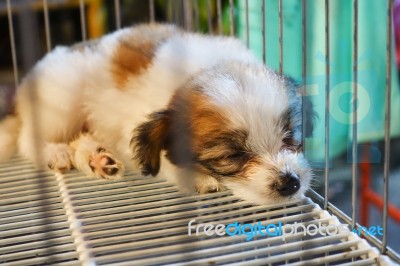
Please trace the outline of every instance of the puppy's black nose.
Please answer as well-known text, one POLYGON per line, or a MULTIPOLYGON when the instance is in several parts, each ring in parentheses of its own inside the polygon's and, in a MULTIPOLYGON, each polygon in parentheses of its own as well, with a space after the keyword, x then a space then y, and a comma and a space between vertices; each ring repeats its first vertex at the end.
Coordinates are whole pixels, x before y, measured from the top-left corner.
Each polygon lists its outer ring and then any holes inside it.
POLYGON ((300 182, 298 177, 294 174, 290 173, 288 173, 281 175, 281 179, 276 188, 278 192, 281 196, 289 196, 295 193, 299 190, 300 186, 300 182))

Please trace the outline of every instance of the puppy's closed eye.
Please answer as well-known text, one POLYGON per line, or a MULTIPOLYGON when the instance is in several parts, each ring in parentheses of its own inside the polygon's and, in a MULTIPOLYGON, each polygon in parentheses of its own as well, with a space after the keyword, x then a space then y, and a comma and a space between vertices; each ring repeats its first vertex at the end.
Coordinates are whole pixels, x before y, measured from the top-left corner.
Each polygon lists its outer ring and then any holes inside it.
POLYGON ((225 165, 236 164, 247 161, 249 158, 249 156, 243 151, 238 151, 233 153, 227 154, 221 157, 210 159, 209 161, 213 162, 216 164, 225 165))
POLYGON ((236 151, 236 152, 225 154, 221 156, 213 158, 206 159, 199 161, 202 166, 209 170, 211 174, 222 176, 233 176, 238 174, 243 171, 244 167, 251 158, 249 154, 244 151, 236 151))
POLYGON ((247 155, 245 151, 238 151, 234 153, 227 156, 226 159, 230 160, 232 163, 236 163, 235 162, 243 160, 247 155))

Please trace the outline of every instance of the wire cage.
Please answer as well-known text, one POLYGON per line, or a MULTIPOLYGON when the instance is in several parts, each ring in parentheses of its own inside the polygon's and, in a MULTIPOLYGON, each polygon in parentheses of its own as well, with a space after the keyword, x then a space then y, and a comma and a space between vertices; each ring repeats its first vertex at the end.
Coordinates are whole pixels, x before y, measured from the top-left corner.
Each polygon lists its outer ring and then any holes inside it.
MULTIPOLYGON (((0 265, 224 265, 394 265, 400 262, 400 255, 388 245, 388 217, 398 212, 389 202, 391 123, 392 63, 392 20, 393 2, 389 0, 381 3, 386 11, 386 40, 385 56, 386 66, 383 179, 383 196, 377 196, 382 208, 382 239, 376 237, 363 230, 357 215, 360 175, 358 159, 357 123, 351 125, 351 211, 349 215, 328 200, 331 168, 330 163, 330 126, 329 119, 331 107, 330 93, 325 93, 323 114, 319 114, 324 130, 324 143, 320 149, 324 156, 320 163, 321 188, 318 193, 312 189, 304 200, 267 206, 254 206, 236 198, 228 191, 199 195, 183 196, 176 187, 160 177, 148 178, 134 172, 127 172, 125 180, 107 181, 85 177, 77 172, 62 174, 36 170, 31 163, 20 157, 14 157, 9 161, 0 165, 0 265), (269 223, 296 224, 301 228, 323 225, 326 231, 316 234, 306 234, 301 230, 292 234, 272 236, 256 236, 248 242, 248 235, 226 236, 213 236, 190 231, 189 223, 195 218, 196 223, 269 223), (347 223, 352 230, 327 234, 329 226, 336 227, 347 223)), ((277 57, 276 70, 285 74, 284 6, 287 2, 282 0, 238 1, 206 0, 184 1, 111 1, 83 0, 71 1, 63 0, 23 1, 5 0, 0 6, 8 22, 10 49, 1 53, 8 55, 12 64, 13 88, 18 86, 23 71, 32 66, 39 56, 54 47, 55 40, 61 42, 48 16, 57 9, 61 17, 70 6, 79 12, 72 15, 75 21, 79 21, 80 37, 83 42, 106 33, 104 25, 109 25, 110 30, 122 28, 125 14, 131 12, 141 13, 142 21, 166 21, 177 24, 187 30, 200 31, 211 34, 240 35, 249 48, 254 47, 253 18, 252 8, 261 10, 256 35, 260 42, 259 55, 268 66, 269 49, 268 42, 270 25, 267 15, 274 12, 276 17, 277 57), (43 21, 43 30, 39 30, 37 21, 32 19, 34 12, 39 12, 43 21), (30 41, 42 37, 45 49, 30 41), (104 4, 111 12, 104 16, 104 4), (18 16, 18 28, 14 26, 18 16)), ((331 88, 330 71, 331 39, 330 1, 299 0, 295 2, 300 8, 300 41, 295 45, 301 49, 300 74, 303 85, 307 85, 308 9, 310 5, 323 5, 325 22, 324 32, 318 37, 325 40, 324 90, 328 92, 331 88)), ((358 33, 362 25, 358 24, 359 1, 353 0, 351 29, 353 44, 352 51, 353 63, 358 60, 358 33)), ((353 75, 352 91, 355 99, 359 93, 357 83, 358 64, 354 63, 352 67, 353 75)), ((352 102, 352 120, 357 121, 357 100, 352 102)))

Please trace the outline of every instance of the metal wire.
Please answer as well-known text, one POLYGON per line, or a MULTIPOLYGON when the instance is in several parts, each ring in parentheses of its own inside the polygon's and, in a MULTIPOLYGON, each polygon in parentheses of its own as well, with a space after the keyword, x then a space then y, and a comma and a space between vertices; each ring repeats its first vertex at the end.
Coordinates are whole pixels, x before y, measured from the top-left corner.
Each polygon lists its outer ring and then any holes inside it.
POLYGON ((223 34, 222 27, 222 7, 221 0, 217 0, 217 11, 218 27, 218 34, 223 34))
POLYGON ((330 47, 329 43, 330 29, 329 20, 330 16, 329 11, 329 0, 325 0, 325 51, 326 55, 325 76, 326 74, 325 80, 326 84, 325 91, 325 155, 324 188, 324 209, 326 209, 328 204, 328 198, 329 176, 329 146, 330 140, 329 142, 330 116, 330 47))
POLYGON ((208 0, 206 2, 207 13, 207 17, 208 31, 209 33, 213 33, 212 22, 211 6, 211 2, 212 1, 208 0))
MULTIPOLYGON (((307 16, 306 7, 306 0, 302 0, 302 83, 303 81, 302 88, 302 106, 304 107, 305 106, 304 101, 305 97, 307 97, 307 90, 306 88, 307 80, 306 74, 307 76, 307 25, 306 14, 307 16)), ((304 108, 302 108, 302 143, 303 153, 307 152, 306 151, 305 139, 306 137, 306 119, 311 119, 306 117, 306 113, 304 108)))
POLYGON ((283 73, 283 15, 282 4, 283 6, 282 0, 279 0, 279 12, 279 30, 278 28, 279 32, 279 72, 281 76, 283 73))
POLYGON ((149 10, 150 18, 150 22, 155 22, 155 13, 154 0, 150 0, 149 3, 149 10))
POLYGON ((265 13, 265 8, 266 8, 265 4, 265 0, 262 0, 261 4, 262 16, 262 56, 263 62, 265 65, 266 61, 266 36, 265 13))
MULTIPOLYGON (((365 265, 380 255, 360 238, 348 231, 329 236, 316 235, 304 240, 303 231, 284 236, 264 237, 246 241, 244 236, 209 237, 203 233, 198 236, 188 235, 188 222, 194 218, 198 224, 214 220, 224 224, 236 222, 244 224, 249 221, 260 222, 292 224, 296 221, 305 226, 316 224, 339 226, 339 221, 307 198, 297 201, 267 206, 253 206, 238 200, 227 191, 200 195, 184 196, 178 192, 176 187, 160 178, 147 178, 135 173, 128 173, 125 179, 112 182, 85 177, 76 172, 65 175, 57 174, 56 179, 46 172, 43 181, 46 191, 47 204, 53 208, 47 213, 53 215, 46 225, 54 229, 54 253, 53 262, 64 262, 68 265, 77 265, 77 256, 83 265, 168 265, 207 264, 211 261, 233 265, 264 265, 269 263, 282 264, 288 261, 305 265, 328 263, 349 262, 353 258, 365 265), (305 254, 309 255, 300 262, 299 258, 305 254)), ((18 176, 9 176, 7 171, 0 174, 5 186, 0 187, 0 193, 7 196, 8 202, 0 201, 0 217, 4 223, 0 224, 0 245, 4 245, 2 257, 6 263, 10 261, 16 265, 28 265, 44 263, 47 258, 43 252, 48 246, 43 243, 43 235, 32 231, 39 227, 31 221, 42 222, 34 219, 40 203, 34 199, 20 201, 19 196, 28 192, 35 192, 35 170, 23 160, 16 159, 8 164, 1 164, 0 169, 27 169, 18 176), (29 244, 29 248, 18 244, 19 250, 15 250, 12 245, 20 241, 29 244), (19 236, 13 239, 8 236, 19 236)))
POLYGON ((358 68, 357 64, 358 56, 358 0, 354 0, 353 5, 354 5, 353 30, 353 88, 352 109, 353 113, 352 120, 352 228, 355 228, 356 223, 357 197, 358 173, 357 169, 358 165, 357 132, 357 122, 358 92, 357 88, 358 78, 358 68))
POLYGON ((87 243, 86 239, 85 234, 82 230, 82 226, 79 222, 78 215, 75 210, 74 201, 72 196, 69 191, 65 180, 65 176, 61 174, 56 174, 56 181, 57 179, 59 189, 62 195, 63 195, 62 200, 64 207, 68 213, 67 218, 68 216, 68 221, 70 225, 70 228, 75 239, 75 242, 77 246, 77 250, 79 254, 79 258, 83 265, 96 265, 90 247, 87 243))
POLYGON ((49 52, 51 49, 51 38, 50 31, 49 16, 48 5, 47 0, 43 0, 43 8, 45 24, 45 31, 46 41, 47 51, 49 52))
POLYGON ((80 14, 81 28, 82 40, 85 41, 87 40, 86 25, 85 9, 84 2, 85 1, 81 0, 79 1, 80 7, 80 14))
MULTIPOLYGON (((341 219, 345 224, 352 225, 352 223, 353 219, 346 214, 344 212, 334 205, 332 203, 328 202, 328 206, 327 210, 334 215, 341 219)), ((380 240, 376 237, 371 234, 366 233, 365 231, 361 230, 361 232, 362 236, 375 246, 380 248, 381 250, 382 248, 382 241, 380 240)), ((400 254, 395 251, 389 247, 387 247, 386 254, 390 256, 396 263, 400 263, 400 254)), ((314 190, 312 189, 311 188, 310 193, 314 201, 321 203, 322 205, 324 201, 324 198, 314 190)), ((363 226, 358 223, 357 222, 354 226, 354 227, 357 231, 361 226, 363 226)))
POLYGON ((12 0, 7 0, 7 13, 9 29, 10 42, 11 48, 12 57, 13 69, 14 81, 15 87, 17 87, 19 82, 18 68, 16 51, 14 33, 13 19, 12 16, 11 4, 10 1, 12 0))
POLYGON ((246 45, 248 49, 250 44, 249 29, 249 13, 248 0, 245 0, 245 17, 246 25, 245 23, 246 27, 246 45))
POLYGON ((114 0, 114 4, 115 16, 116 29, 120 29, 121 27, 121 19, 120 4, 120 0, 114 0))
POLYGON ((384 141, 385 145, 383 184, 383 233, 381 253, 385 253, 387 250, 388 222, 388 206, 389 186, 390 164, 390 145, 391 115, 391 78, 392 50, 392 26, 393 2, 392 0, 388 0, 387 7, 387 44, 386 51, 386 93, 385 97, 386 102, 385 109, 385 137, 384 141))
POLYGON ((235 32, 234 25, 234 7, 233 0, 229 0, 230 14, 229 12, 230 16, 230 35, 233 36, 234 36, 235 32))
POLYGON ((193 21, 192 14, 192 2, 190 1, 182 1, 183 5, 184 25, 185 29, 189 31, 192 30, 192 23, 193 25, 192 19, 193 21))
POLYGON ((200 28, 200 24, 199 11, 198 1, 196 0, 192 0, 194 1, 193 6, 194 6, 193 10, 194 16, 195 29, 197 32, 200 28))

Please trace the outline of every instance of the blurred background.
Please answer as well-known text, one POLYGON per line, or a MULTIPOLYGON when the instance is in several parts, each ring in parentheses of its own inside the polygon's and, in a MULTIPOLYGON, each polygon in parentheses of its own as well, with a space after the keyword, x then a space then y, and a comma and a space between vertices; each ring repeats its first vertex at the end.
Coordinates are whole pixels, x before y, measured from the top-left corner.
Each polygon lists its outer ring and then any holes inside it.
POLYGON ((389 200, 391 204, 389 215, 389 244, 399 253, 400 243, 398 233, 400 229, 400 195, 396 190, 400 189, 400 93, 398 83, 398 66, 400 62, 400 1, 395 0, 394 11, 393 56, 390 63, 385 60, 387 33, 386 28, 387 8, 384 1, 368 0, 359 1, 357 23, 354 23, 354 7, 352 1, 340 0, 329 1, 329 39, 325 38, 326 23, 326 11, 324 1, 308 0, 303 11, 302 0, 254 0, 250 1, 208 0, 122 0, 118 1, 108 0, 11 0, 10 13, 7 12, 7 1, 0 1, 0 117, 12 110, 11 104, 15 90, 15 80, 20 81, 24 75, 49 49, 59 45, 68 45, 88 39, 98 38, 119 28, 150 21, 175 23, 186 29, 206 33, 238 36, 268 66, 293 78, 305 86, 305 96, 311 99, 318 115, 313 136, 305 139, 305 152, 315 171, 316 191, 324 196, 325 152, 328 144, 329 155, 328 166, 329 185, 328 196, 329 200, 351 217, 352 157, 353 96, 352 87, 357 86, 359 93, 357 100, 358 119, 357 124, 358 183, 357 221, 364 226, 382 225, 382 206, 384 146, 385 96, 387 64, 392 64, 391 125, 391 139, 389 200), (325 121, 326 83, 330 94, 330 114, 325 121), (353 57, 355 45, 353 35, 355 26, 358 30, 357 58, 353 57), (17 75, 13 69, 12 42, 14 37, 17 75), (48 8, 49 31, 46 37, 46 19, 44 5, 48 8), (329 124, 329 142, 325 137, 325 129, 329 124), (328 57, 326 48, 328 42, 330 50, 328 57), (303 49, 303 35, 305 39, 306 49, 303 49), (357 84, 352 83, 357 73, 357 84), (14 28, 10 32, 10 19, 14 28), (307 21, 303 21, 304 10, 307 21), (329 64, 329 73, 325 71, 329 64))

